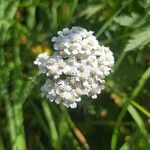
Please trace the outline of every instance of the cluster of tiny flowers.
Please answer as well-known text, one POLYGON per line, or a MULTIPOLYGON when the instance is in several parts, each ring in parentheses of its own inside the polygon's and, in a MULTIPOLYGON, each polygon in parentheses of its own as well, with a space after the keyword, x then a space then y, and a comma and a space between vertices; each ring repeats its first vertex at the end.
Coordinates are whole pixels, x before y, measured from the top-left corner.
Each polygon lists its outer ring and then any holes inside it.
POLYGON ((81 96, 85 95, 93 99, 97 99, 97 94, 100 94, 102 89, 104 88, 105 78, 110 72, 114 63, 114 58, 112 52, 107 47, 101 46, 99 44, 92 32, 80 27, 73 27, 69 30, 68 28, 63 29, 63 31, 58 31, 58 36, 52 38, 52 42, 54 42, 54 50, 55 50, 54 54, 50 56, 46 53, 40 54, 37 58, 34 64, 38 65, 40 72, 46 75, 47 79, 45 83, 41 88, 44 95, 51 101, 55 101, 57 104, 62 103, 67 107, 76 108, 77 106, 77 102, 81 100, 81 96))

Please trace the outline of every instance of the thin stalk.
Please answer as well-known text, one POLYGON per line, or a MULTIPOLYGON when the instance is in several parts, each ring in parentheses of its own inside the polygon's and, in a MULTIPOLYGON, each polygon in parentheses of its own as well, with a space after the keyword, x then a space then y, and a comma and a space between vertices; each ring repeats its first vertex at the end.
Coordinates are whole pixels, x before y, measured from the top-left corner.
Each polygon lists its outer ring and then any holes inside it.
POLYGON ((6 80, 4 79, 9 78, 9 74, 10 74, 6 68, 5 70, 6 66, 6 63, 4 54, 4 50, 2 47, 0 50, 0 67, 4 69, 0 72, 0 97, 4 102, 6 111, 6 115, 8 126, 8 130, 10 138, 10 142, 13 148, 11 149, 16 149, 14 145, 14 144, 16 140, 16 133, 15 129, 16 131, 15 122, 13 116, 13 111, 12 106, 8 92, 7 87, 7 82, 4 81, 6 80))
POLYGON ((4 150, 4 146, 1 134, 0 136, 0 150, 4 150))
POLYGON ((57 10, 58 6, 62 3, 58 1, 54 1, 53 0, 51 13, 52 15, 51 27, 54 31, 58 26, 58 14, 57 10))
POLYGON ((60 150, 59 138, 55 123, 52 115, 51 109, 50 109, 48 104, 44 101, 43 101, 42 105, 45 116, 48 123, 49 128, 50 132, 51 139, 53 148, 56 150, 60 150))
POLYGON ((61 110, 64 112, 66 119, 68 123, 68 124, 73 131, 78 140, 81 142, 84 147, 85 150, 89 150, 90 148, 85 137, 84 136, 81 132, 76 126, 72 120, 68 112, 64 107, 65 106, 61 106, 61 110))
POLYGON ((24 130, 23 121, 23 111, 22 104, 19 102, 17 103, 13 106, 14 116, 16 128, 16 137, 15 142, 14 144, 16 148, 13 149, 16 150, 26 150, 26 143, 24 130))
POLYGON ((116 126, 113 133, 111 143, 111 150, 116 150, 117 144, 118 139, 119 129, 121 125, 121 123, 127 111, 128 107, 130 104, 132 100, 132 98, 134 98, 140 93, 149 77, 150 77, 150 68, 148 68, 143 74, 139 81, 138 82, 135 88, 132 93, 130 98, 125 97, 124 99, 125 103, 122 110, 121 111, 116 122, 116 126))
POLYGON ((116 72, 118 69, 121 63, 122 63, 128 52, 126 52, 122 51, 120 55, 115 64, 114 68, 114 72, 116 72))
POLYGON ((118 139, 119 129, 121 125, 123 117, 125 116, 126 112, 127 109, 129 104, 130 104, 130 99, 126 99, 126 104, 125 102, 124 106, 117 119, 115 128, 114 129, 111 142, 111 150, 116 150, 117 144, 118 139))
POLYGON ((144 73, 138 82, 131 95, 131 98, 134 98, 140 93, 144 86, 146 82, 150 77, 150 66, 144 73))
POLYGON ((17 149, 16 148, 15 146, 16 138, 16 131, 15 122, 13 116, 13 111, 10 100, 8 99, 4 99, 5 103, 6 114, 8 125, 8 129, 11 143, 12 149, 13 150, 17 149))
POLYGON ((13 85, 14 91, 12 93, 11 97, 13 113, 14 116, 13 117, 15 122, 16 132, 16 137, 14 145, 15 145, 16 149, 12 149, 15 150, 26 150, 26 144, 24 128, 23 121, 24 120, 23 113, 23 109, 22 100, 20 96, 19 95, 21 91, 23 83, 22 79, 21 81, 22 72, 22 68, 20 56, 20 49, 18 45, 19 45, 19 33, 18 35, 15 29, 14 30, 14 43, 13 47, 14 51, 14 56, 15 68, 13 76, 13 85))
POLYGON ((50 135, 48 131, 49 130, 48 126, 45 121, 41 113, 40 112, 38 107, 31 101, 30 100, 30 104, 34 112, 36 120, 37 120, 37 122, 41 128, 43 132, 44 132, 48 139, 49 137, 50 139, 50 135))
POLYGON ((131 101, 131 104, 144 114, 148 117, 150 118, 150 112, 144 108, 136 102, 135 101, 131 101))
POLYGON ((147 131, 145 127, 145 125, 143 119, 139 114, 135 108, 131 105, 129 105, 127 109, 128 109, 128 111, 134 120, 136 124, 137 124, 139 129, 140 129, 141 133, 144 133, 142 134, 146 136, 147 135, 147 131))

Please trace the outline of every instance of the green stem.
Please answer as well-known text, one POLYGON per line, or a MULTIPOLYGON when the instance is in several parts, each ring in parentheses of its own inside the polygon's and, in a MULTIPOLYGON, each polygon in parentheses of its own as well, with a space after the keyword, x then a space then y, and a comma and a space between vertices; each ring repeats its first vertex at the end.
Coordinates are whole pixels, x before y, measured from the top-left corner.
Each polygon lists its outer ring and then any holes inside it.
POLYGON ((114 68, 114 72, 116 72, 118 69, 121 63, 122 63, 128 52, 126 52, 122 51, 120 55, 115 64, 114 68))
POLYGON ((13 107, 14 117, 16 128, 16 137, 14 145, 16 147, 12 150, 26 150, 26 143, 24 130, 23 121, 23 111, 22 104, 19 102, 15 104, 14 105, 13 107))
POLYGON ((3 142, 1 134, 0 136, 0 150, 4 150, 4 143, 3 142))
POLYGON ((8 70, 7 68, 6 70, 6 64, 4 52, 4 49, 1 48, 0 51, 0 67, 4 69, 0 72, 0 97, 4 102, 6 111, 6 115, 8 126, 8 130, 10 138, 11 146, 12 144, 12 149, 16 149, 14 144, 16 140, 16 131, 14 118, 12 105, 11 102, 8 92, 7 87, 7 83, 8 85, 6 78, 9 79, 9 74, 10 74, 8 70))
POLYGON ((150 77, 150 66, 144 73, 138 82, 131 95, 131 98, 134 98, 140 93, 144 86, 146 82, 150 77))
POLYGON ((44 113, 49 126, 51 138, 53 148, 56 150, 60 150, 59 138, 55 123, 53 119, 52 113, 50 108, 49 107, 49 106, 44 100, 42 104, 44 113))
POLYGON ((8 129, 10 137, 12 148, 13 149, 15 150, 16 148, 15 149, 15 144, 14 144, 16 140, 16 133, 15 128, 16 130, 15 125, 15 124, 13 116, 13 110, 9 99, 5 99, 4 102, 5 100, 5 106, 7 118, 8 125, 8 129))
POLYGON ((141 132, 141 134, 142 132, 144 136, 145 135, 146 137, 147 133, 147 130, 146 130, 144 122, 142 118, 137 111, 132 105, 129 105, 127 109, 128 109, 128 111, 134 120, 141 132))
POLYGON ((150 112, 148 111, 137 103, 138 102, 132 101, 131 100, 131 104, 139 110, 148 117, 150 118, 150 112))
MULTIPOLYGON (((24 132, 23 123, 23 118, 22 105, 18 103, 13 106, 10 101, 9 97, 5 96, 4 98, 5 104, 6 112, 8 123, 10 138, 11 140, 12 150, 26 150, 25 136, 24 132)), ((4 95, 6 95, 5 93, 4 95)))
MULTIPOLYGON (((77 128, 73 121, 72 120, 68 112, 64 106, 61 106, 61 109, 64 113, 69 126, 70 126, 71 129, 75 132, 75 131, 77 128)), ((90 148, 87 142, 86 141, 85 139, 84 141, 80 141, 83 145, 85 150, 89 150, 90 148)))
POLYGON ((132 98, 134 98, 140 93, 149 77, 150 77, 150 68, 148 68, 143 74, 139 81, 138 82, 135 88, 132 93, 130 98, 125 97, 125 99, 124 97, 125 103, 122 110, 121 111, 116 122, 116 126, 113 133, 111 143, 111 150, 116 150, 117 144, 118 139, 119 129, 121 125, 121 123, 127 111, 128 107, 130 104, 132 100, 132 98))
POLYGON ((21 91, 23 85, 23 81, 21 80, 22 76, 22 68, 20 55, 19 38, 20 37, 15 28, 13 32, 14 34, 14 45, 12 46, 14 51, 14 58, 15 68, 12 78, 13 76, 13 87, 14 89, 10 98, 12 102, 13 116, 15 123, 16 130, 15 128, 16 133, 16 137, 14 145, 16 147, 12 150, 26 150, 26 144, 24 128, 23 121, 24 120, 23 113, 23 108, 21 96, 19 95, 21 91))
POLYGON ((118 139, 119 129, 121 125, 122 120, 126 113, 126 111, 128 107, 128 106, 130 103, 130 99, 126 99, 126 103, 125 103, 123 108, 118 117, 118 119, 117 119, 115 128, 113 132, 111 143, 111 150, 116 150, 117 143, 118 139))

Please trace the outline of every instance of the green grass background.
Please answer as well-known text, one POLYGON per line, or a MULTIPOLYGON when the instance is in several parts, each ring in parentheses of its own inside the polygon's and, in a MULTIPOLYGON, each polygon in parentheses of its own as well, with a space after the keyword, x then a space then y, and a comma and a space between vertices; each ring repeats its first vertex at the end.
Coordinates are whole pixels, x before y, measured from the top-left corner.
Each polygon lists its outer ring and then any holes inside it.
POLYGON ((150 150, 150 68, 150 0, 0 0, 0 150, 80 150, 150 150), (114 54, 115 60, 115 64, 112 74, 107 78, 106 87, 96 100, 85 97, 78 105, 77 109, 66 109, 64 106, 51 103, 46 99, 41 96, 40 88, 43 82, 43 77, 38 75, 38 69, 32 64, 39 53, 54 50, 50 41, 51 37, 56 35, 56 32, 66 27, 71 27, 73 26, 80 26, 93 31, 95 35, 100 43, 110 47, 114 54))

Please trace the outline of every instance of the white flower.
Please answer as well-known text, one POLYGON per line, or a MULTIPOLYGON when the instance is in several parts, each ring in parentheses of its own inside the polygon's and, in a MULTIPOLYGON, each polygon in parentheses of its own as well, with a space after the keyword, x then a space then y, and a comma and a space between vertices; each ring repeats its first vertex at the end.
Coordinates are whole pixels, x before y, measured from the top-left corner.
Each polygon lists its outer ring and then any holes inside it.
POLYGON ((51 102, 53 101, 57 103, 57 104, 62 103, 67 107, 76 108, 77 106, 77 102, 81 101, 81 96, 86 95, 93 98, 91 99, 96 99, 98 94, 100 94, 102 89, 104 88, 105 78, 108 74, 109 75, 114 63, 113 53, 109 49, 108 47, 101 46, 93 35, 93 32, 87 30, 80 27, 72 27, 72 29, 65 28, 63 31, 57 31, 58 37, 53 37, 51 41, 54 42, 54 47, 55 53, 51 56, 49 56, 45 53, 38 56, 34 64, 38 65, 40 72, 45 74, 47 78, 45 84, 41 88, 43 93, 51 102))

